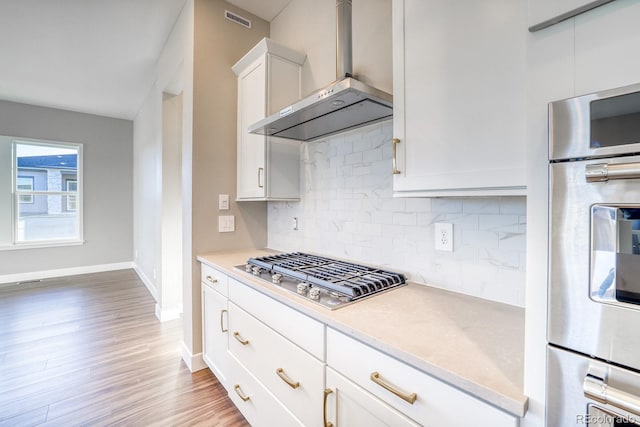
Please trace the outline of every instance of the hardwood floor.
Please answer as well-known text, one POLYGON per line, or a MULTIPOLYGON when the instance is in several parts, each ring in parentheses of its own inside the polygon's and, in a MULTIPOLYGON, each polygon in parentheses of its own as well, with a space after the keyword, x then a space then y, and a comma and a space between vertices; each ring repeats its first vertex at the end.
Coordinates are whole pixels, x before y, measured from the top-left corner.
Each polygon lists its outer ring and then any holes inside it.
POLYGON ((180 347, 182 330, 181 319, 160 323, 154 315, 155 301, 132 269, 112 272, 73 276, 0 287, 0 426, 211 426, 248 426, 247 422, 230 401, 224 389, 208 369, 191 374, 181 359, 180 347))

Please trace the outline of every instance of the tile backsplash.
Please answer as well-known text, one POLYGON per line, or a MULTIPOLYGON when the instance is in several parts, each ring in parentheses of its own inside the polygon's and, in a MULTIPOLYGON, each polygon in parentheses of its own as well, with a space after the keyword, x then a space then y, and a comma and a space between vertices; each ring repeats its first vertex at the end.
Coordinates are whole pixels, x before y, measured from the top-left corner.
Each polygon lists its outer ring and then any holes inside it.
POLYGON ((270 202, 268 208, 268 244, 270 248, 286 251, 306 251, 373 264, 403 272, 413 281, 518 306, 524 306, 525 267, 526 197, 426 198, 393 198, 392 193, 391 152, 392 122, 385 122, 358 130, 301 145, 302 192, 300 202, 270 202), (434 224, 438 222, 453 223, 454 252, 442 252, 434 249, 434 224), (297 218, 298 230, 294 230, 294 218, 297 218))

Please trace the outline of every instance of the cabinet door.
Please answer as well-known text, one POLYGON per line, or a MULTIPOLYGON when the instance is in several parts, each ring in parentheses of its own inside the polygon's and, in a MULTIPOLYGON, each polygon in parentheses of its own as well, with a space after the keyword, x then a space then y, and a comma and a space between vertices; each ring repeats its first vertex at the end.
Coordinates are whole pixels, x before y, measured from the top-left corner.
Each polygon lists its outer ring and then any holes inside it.
POLYGON ((325 392, 331 391, 326 397, 326 403, 325 414, 328 421, 332 422, 335 427, 382 427, 391 426, 398 427, 419 425, 373 396, 330 368, 327 368, 326 375, 327 388, 325 392))
POLYGON ((228 335, 227 331, 228 327, 227 300, 224 296, 212 289, 209 286, 202 284, 203 348, 203 359, 226 389, 227 385, 228 347, 228 335))
POLYGON ((266 97, 267 71, 266 56, 263 55, 238 76, 238 171, 237 175, 238 183, 237 199, 265 198, 265 136, 247 133, 248 126, 260 120, 266 116, 266 97))
POLYGON ((393 0, 394 101, 394 136, 400 141, 397 145, 397 168, 400 172, 394 175, 394 192, 398 195, 419 196, 511 195, 525 193, 525 149, 526 27, 526 3, 522 0, 460 0, 393 0))

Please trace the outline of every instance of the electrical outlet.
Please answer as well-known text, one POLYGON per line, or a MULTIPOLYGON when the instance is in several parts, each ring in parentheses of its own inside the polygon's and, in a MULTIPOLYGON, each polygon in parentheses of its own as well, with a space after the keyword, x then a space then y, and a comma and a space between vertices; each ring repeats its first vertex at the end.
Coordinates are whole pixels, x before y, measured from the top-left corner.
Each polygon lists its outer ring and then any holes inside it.
POLYGON ((435 245, 435 249, 443 251, 453 252, 453 224, 449 223, 434 223, 435 245))

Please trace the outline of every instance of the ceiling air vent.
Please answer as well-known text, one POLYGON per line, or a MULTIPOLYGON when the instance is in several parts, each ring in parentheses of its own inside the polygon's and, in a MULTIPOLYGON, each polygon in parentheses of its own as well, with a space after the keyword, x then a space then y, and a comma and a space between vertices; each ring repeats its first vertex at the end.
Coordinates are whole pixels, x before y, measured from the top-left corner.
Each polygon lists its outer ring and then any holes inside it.
POLYGON ((230 20, 243 26, 250 29, 251 27, 251 21, 234 13, 227 10, 225 10, 225 18, 230 20))

